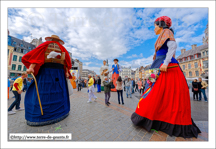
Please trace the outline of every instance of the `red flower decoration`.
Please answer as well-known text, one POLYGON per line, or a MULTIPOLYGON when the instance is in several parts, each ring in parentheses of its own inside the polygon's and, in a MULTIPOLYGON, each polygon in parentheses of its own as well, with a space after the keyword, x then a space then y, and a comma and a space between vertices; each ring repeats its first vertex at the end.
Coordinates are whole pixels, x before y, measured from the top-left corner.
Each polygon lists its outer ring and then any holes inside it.
POLYGON ((157 21, 164 21, 168 27, 171 27, 172 23, 171 19, 167 16, 162 16, 158 18, 154 21, 156 22, 157 21))

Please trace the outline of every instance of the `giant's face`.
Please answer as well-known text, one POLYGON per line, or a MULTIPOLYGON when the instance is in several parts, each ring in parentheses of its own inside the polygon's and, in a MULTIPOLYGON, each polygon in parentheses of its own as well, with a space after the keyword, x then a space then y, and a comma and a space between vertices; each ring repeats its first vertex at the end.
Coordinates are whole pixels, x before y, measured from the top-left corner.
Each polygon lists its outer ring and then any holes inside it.
POLYGON ((103 64, 106 65, 106 61, 103 61, 103 64))
POLYGON ((116 60, 114 62, 116 65, 118 61, 116 60))
POLYGON ((154 30, 156 35, 160 34, 160 33, 163 29, 164 28, 157 26, 159 25, 154 24, 155 28, 154 30))

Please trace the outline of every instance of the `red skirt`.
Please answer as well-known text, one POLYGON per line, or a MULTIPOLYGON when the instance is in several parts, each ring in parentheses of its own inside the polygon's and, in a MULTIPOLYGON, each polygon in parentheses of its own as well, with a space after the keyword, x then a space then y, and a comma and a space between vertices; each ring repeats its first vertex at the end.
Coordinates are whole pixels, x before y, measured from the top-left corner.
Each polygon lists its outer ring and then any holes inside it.
POLYGON ((120 75, 115 73, 111 75, 113 76, 112 77, 113 83, 115 87, 115 88, 111 89, 111 91, 116 92, 117 90, 116 91, 116 86, 117 86, 116 82, 119 76, 120 75))
MULTIPOLYGON (((191 117, 191 111, 190 98, 189 89, 186 80, 182 71, 179 66, 177 67, 167 69, 167 72, 161 72, 157 80, 151 90, 145 98, 141 98, 139 102, 135 112, 132 114, 131 119, 134 124, 137 125, 143 126, 149 131, 152 129, 160 130, 172 136, 172 135, 176 136, 180 136, 185 138, 196 137, 200 131, 193 121, 191 117)), ((175 65, 179 64, 169 64, 169 66, 175 65)))

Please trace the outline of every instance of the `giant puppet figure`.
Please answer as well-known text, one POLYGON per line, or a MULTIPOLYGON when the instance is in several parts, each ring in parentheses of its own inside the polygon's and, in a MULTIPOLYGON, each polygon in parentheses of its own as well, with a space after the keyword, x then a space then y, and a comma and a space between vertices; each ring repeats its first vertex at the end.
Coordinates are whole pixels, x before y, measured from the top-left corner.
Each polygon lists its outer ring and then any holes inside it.
MULTIPOLYGON (((109 67, 107 65, 105 59, 103 62, 103 65, 100 69, 100 74, 101 82, 105 81, 104 80, 104 77, 108 75, 109 71, 109 67)), ((102 83, 101 84, 101 91, 104 91, 104 87, 103 83, 102 83)))
MULTIPOLYGON (((163 16, 156 19, 154 23, 155 29, 154 28, 155 34, 159 36, 155 44, 155 54, 153 58, 153 62, 151 66, 150 70, 154 71, 159 69, 158 76, 154 84, 151 78, 147 81, 144 94, 142 95, 135 112, 132 114, 131 119, 134 124, 139 126, 143 126, 146 130, 150 131, 152 129, 159 130, 164 132, 171 136, 187 138, 197 137, 200 130, 193 121, 191 117, 191 111, 190 96, 188 86, 184 75, 178 62, 174 57, 177 46, 174 36, 174 31, 170 28, 172 23, 170 18, 166 16, 163 16)), ((154 76, 154 74, 150 76, 154 76)))
POLYGON ((116 92, 117 91, 116 88, 117 85, 116 82, 119 76, 119 72, 121 72, 122 71, 120 65, 118 63, 118 59, 114 59, 114 64, 112 65, 112 69, 109 71, 114 73, 112 75, 113 85, 114 83, 115 88, 111 89, 111 91, 116 92))
POLYGON ((25 108, 25 118, 27 121, 27 125, 34 126, 40 126, 54 123, 60 121, 65 118, 69 115, 70 107, 69 94, 68 89, 68 85, 66 80, 66 76, 67 77, 71 78, 70 70, 72 66, 70 57, 66 49, 62 46, 64 43, 58 36, 54 35, 50 37, 45 37, 46 42, 42 43, 36 48, 26 54, 22 58, 22 62, 27 68, 27 73, 29 74, 33 73, 36 79, 36 82, 34 81, 31 83, 26 93, 24 102, 25 108))
POLYGON ((73 89, 76 89, 76 77, 74 72, 72 72, 72 79, 70 79, 70 81, 72 85, 73 89))

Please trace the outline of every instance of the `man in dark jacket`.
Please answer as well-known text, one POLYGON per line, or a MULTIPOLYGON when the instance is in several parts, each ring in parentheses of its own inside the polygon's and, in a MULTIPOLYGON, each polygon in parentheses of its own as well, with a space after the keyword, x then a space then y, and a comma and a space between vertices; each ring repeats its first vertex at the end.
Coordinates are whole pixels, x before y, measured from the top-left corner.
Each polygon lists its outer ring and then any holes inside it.
POLYGON ((132 86, 132 95, 134 93, 135 83, 136 82, 132 79, 134 78, 131 78, 132 86))
POLYGON ((96 82, 97 82, 97 90, 98 88, 97 92, 101 92, 101 80, 99 75, 98 78, 96 82))
POLYGON ((82 80, 80 76, 77 80, 78 87, 78 91, 81 91, 82 85, 82 80))
POLYGON ((104 87, 105 99, 105 103, 108 107, 110 103, 110 101, 109 103, 110 95, 111 87, 113 80, 112 80, 109 82, 107 77, 104 77, 104 83, 103 81, 104 87))

